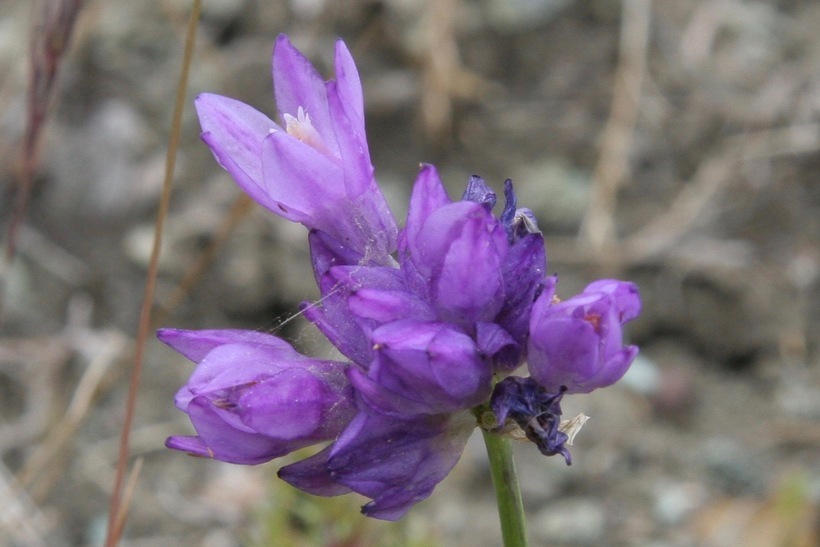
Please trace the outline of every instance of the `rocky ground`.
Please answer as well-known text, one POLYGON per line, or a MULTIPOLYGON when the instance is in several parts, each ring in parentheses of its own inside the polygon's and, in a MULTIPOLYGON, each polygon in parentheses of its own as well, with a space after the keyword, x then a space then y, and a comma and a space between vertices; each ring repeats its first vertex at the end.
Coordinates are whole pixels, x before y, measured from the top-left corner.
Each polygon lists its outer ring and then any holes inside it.
MULTIPOLYGON (((533 545, 814 545, 820 535, 820 188, 820 4, 811 1, 581 0, 382 0, 207 0, 204 5, 189 86, 189 97, 206 90, 239 98, 273 115, 269 57, 275 35, 283 31, 320 66, 329 67, 334 38, 344 37, 357 60, 364 82, 371 150, 378 178, 400 219, 420 160, 437 164, 456 197, 470 174, 479 173, 498 188, 507 176, 515 181, 521 203, 533 208, 545 233, 551 270, 560 273, 566 294, 599 276, 633 279, 641 288, 646 310, 627 332, 643 351, 627 377, 615 388, 566 399, 565 413, 584 412, 592 417, 576 440, 571 468, 523 443, 517 449, 533 545)), ((30 209, 19 234, 18 257, 4 269, 0 361, 0 543, 11 545, 92 545, 102 542, 127 385, 190 1, 87 1, 80 14, 46 126, 30 209)), ((364 521, 352 497, 316 501, 276 482, 274 464, 248 468, 192 459, 163 448, 165 436, 191 431, 185 416, 174 409, 171 398, 192 367, 153 340, 148 344, 131 449, 142 465, 133 490, 124 545, 498 545, 500 537, 483 447, 476 437, 450 477, 403 522, 392 524, 364 521)), ((189 99, 157 293, 161 324, 185 327, 245 327, 277 332, 314 354, 330 351, 319 335, 296 313, 298 302, 315 297, 303 230, 237 200, 240 193, 198 139, 198 125, 189 99), (214 256, 178 305, 174 289, 208 252, 214 256)), ((0 206, 5 231, 20 173, 19 150, 25 124, 29 3, 11 0, 0 5, 0 206)))

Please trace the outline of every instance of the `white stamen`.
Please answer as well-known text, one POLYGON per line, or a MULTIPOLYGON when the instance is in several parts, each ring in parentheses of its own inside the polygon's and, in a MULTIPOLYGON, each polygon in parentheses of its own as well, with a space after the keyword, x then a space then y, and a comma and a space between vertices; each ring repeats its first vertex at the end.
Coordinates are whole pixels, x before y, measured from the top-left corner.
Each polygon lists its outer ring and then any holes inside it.
POLYGON ((305 111, 303 107, 299 106, 297 110, 296 117, 290 114, 284 112, 283 116, 286 126, 287 133, 302 141, 315 147, 322 142, 321 137, 313 126, 309 114, 305 111))

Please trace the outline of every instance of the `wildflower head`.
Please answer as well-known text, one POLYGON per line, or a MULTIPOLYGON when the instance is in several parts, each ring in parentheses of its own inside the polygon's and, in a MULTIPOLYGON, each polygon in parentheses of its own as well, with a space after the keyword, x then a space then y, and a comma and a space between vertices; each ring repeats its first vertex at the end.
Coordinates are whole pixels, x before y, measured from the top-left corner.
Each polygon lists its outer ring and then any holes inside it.
POLYGON ((497 194, 478 176, 470 177, 460 201, 451 201, 434 166, 422 165, 411 194, 405 226, 400 232, 375 180, 366 142, 361 84, 353 60, 342 42, 336 43, 335 79, 326 82, 284 35, 274 46, 273 71, 278 123, 250 107, 232 99, 204 93, 196 101, 205 143, 241 188, 273 213, 307 227, 313 271, 322 298, 303 304, 302 311, 350 362, 309 359, 275 336, 243 331, 160 331, 160 338, 198 364, 189 381, 177 394, 177 406, 190 416, 198 435, 170 437, 168 447, 230 462, 251 464, 269 460, 310 445, 330 443, 310 457, 281 468, 279 476, 301 490, 327 496, 355 491, 371 499, 362 512, 373 517, 394 521, 431 492, 456 463, 476 423, 476 409, 490 406, 501 425, 516 423, 544 455, 562 455, 569 464, 570 436, 559 428, 563 395, 590 391, 618 380, 638 351, 622 344, 622 325, 636 316, 641 305, 634 285, 614 280, 595 281, 581 294, 561 302, 555 298, 555 277, 547 277, 544 241, 531 210, 519 207, 511 180, 504 183, 504 206, 496 215, 497 194))

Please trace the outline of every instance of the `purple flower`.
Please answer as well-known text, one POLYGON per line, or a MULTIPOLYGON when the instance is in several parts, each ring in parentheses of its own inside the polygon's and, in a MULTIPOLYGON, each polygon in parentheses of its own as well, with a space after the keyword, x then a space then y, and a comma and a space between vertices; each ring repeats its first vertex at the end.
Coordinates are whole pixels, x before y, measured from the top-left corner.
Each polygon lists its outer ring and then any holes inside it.
POLYGON ((176 403, 190 418, 198 435, 170 437, 168 447, 233 463, 257 464, 307 446, 331 441, 314 455, 280 469, 280 476, 295 487, 325 497, 354 491, 372 499, 362 511, 372 517, 394 521, 431 492, 456 463, 481 413, 493 410, 502 430, 518 426, 544 455, 562 454, 569 464, 566 434, 559 430, 562 395, 609 385, 625 373, 637 350, 632 346, 622 348, 622 325, 636 316, 641 306, 634 285, 612 280, 594 282, 580 295, 559 303, 554 298, 556 278, 546 277, 544 241, 531 210, 518 207, 511 180, 504 183, 504 208, 495 216, 496 194, 480 177, 471 176, 460 201, 451 201, 434 166, 423 164, 413 188, 404 229, 399 232, 373 176, 364 129, 364 109, 358 72, 343 42, 336 42, 336 81, 325 82, 285 36, 278 37, 273 56, 274 87, 280 123, 235 100, 205 93, 196 100, 204 139, 219 162, 249 195, 276 214, 307 227, 314 276, 322 298, 302 304, 302 311, 351 362, 346 363, 308 358, 275 336, 245 331, 160 331, 159 338, 198 364, 189 381, 177 394, 176 403), (529 361, 530 377, 508 376, 529 361))
POLYGON ((544 290, 535 302, 530 320, 529 367, 532 377, 548 390, 556 391, 562 386, 567 387, 567 393, 587 393, 612 384, 622 377, 638 353, 637 346, 622 346, 622 325, 638 316, 640 309, 638 290, 634 284, 615 280, 602 280, 591 284, 580 294, 564 301, 554 300, 557 277, 547 279, 544 290))
POLYGON ((193 437, 177 436, 167 439, 168 447, 233 463, 256 464, 284 455, 294 450, 336 437, 355 414, 350 385, 345 375, 349 364, 308 358, 298 353, 287 343, 276 337, 251 331, 232 330, 194 331, 163 329, 157 334, 161 340, 198 364, 188 383, 179 390, 176 396, 176 406, 188 414, 198 434, 193 437))
POLYGON ((357 256, 358 260, 377 263, 388 263, 395 248, 396 224, 374 178, 364 128, 364 108, 359 76, 351 56, 343 42, 337 41, 335 59, 336 81, 325 82, 303 55, 295 49, 286 36, 280 35, 275 44, 273 56, 273 79, 280 124, 249 106, 230 98, 212 94, 201 94, 195 102, 202 129, 202 138, 211 149, 218 161, 253 199, 282 217, 323 231, 357 256))

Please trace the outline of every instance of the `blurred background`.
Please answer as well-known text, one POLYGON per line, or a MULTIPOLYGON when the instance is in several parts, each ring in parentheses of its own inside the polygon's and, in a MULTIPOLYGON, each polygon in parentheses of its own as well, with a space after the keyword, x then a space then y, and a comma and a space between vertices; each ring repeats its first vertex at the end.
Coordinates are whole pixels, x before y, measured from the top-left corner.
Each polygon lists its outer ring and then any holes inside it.
MULTIPOLYGON (((192 97, 205 91, 229 95, 275 116, 269 68, 273 40, 282 31, 330 77, 334 39, 342 37, 353 52, 363 79, 371 154, 381 186, 400 220, 420 161, 436 163, 456 199, 470 174, 480 174, 500 192, 504 178, 514 179, 520 204, 534 209, 546 238, 550 271, 559 273, 565 298, 602 275, 630 279, 641 286, 645 312, 626 332, 643 350, 626 378, 611 389, 565 399, 564 413, 592 416, 575 442, 571 468, 525 444, 516 446, 533 545, 813 545, 818 543, 820 483, 820 4, 811 1, 697 0, 205 0, 194 55, 156 300, 159 324, 189 328, 248 328, 276 332, 311 354, 331 355, 326 341, 296 313, 299 302, 317 297, 308 261, 305 230, 246 202, 200 140, 192 97)), ((95 545, 103 540, 137 323, 164 165, 190 1, 186 0, 88 0, 80 6, 44 119, 28 211, 17 232, 17 257, 3 265, 0 355, 0 543, 7 545, 95 545)), ((374 522, 359 516, 360 498, 317 499, 302 495, 275 479, 276 463, 244 468, 189 457, 163 448, 166 436, 192 432, 186 416, 173 407, 173 395, 194 367, 150 338, 141 382, 131 452, 143 465, 133 489, 123 545, 498 545, 501 537, 481 438, 474 438, 454 472, 401 523, 374 522)), ((31 29, 43 36, 45 1, 5 0, 0 6, 0 209, 6 240, 15 198, 24 176, 31 29)))

